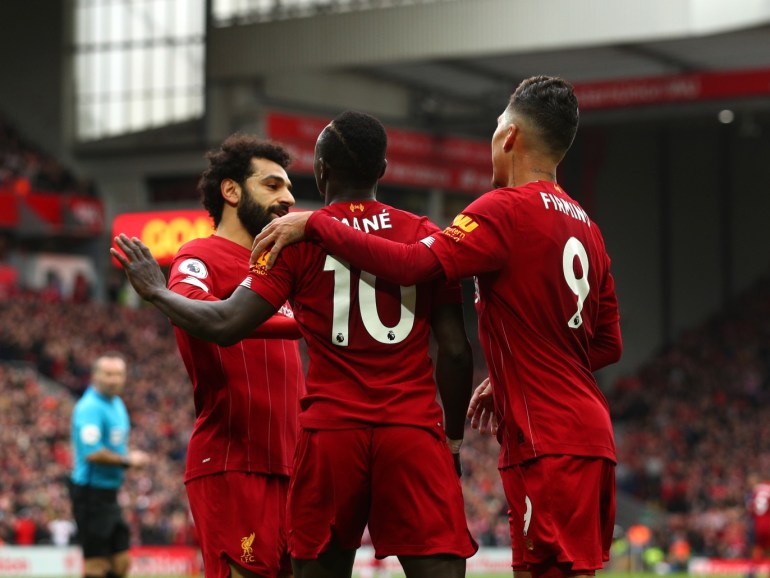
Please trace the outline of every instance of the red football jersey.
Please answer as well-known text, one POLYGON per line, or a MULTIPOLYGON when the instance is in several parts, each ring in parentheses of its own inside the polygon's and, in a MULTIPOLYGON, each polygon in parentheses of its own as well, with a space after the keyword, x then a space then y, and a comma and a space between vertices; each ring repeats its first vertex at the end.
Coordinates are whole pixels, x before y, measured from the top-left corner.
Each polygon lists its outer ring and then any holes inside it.
MULTIPOLYGON (((443 431, 443 413, 437 402, 432 362, 428 354, 431 309, 437 303, 461 303, 460 284, 442 281, 402 288, 352 268, 312 243, 302 243, 285 248, 271 270, 258 264, 243 283, 275 306, 291 298, 296 319, 308 345, 309 365, 306 383, 307 393, 301 401, 300 425, 313 429, 341 429, 369 424, 396 424, 418 426, 443 431)), ((439 229, 428 220, 374 201, 334 203, 320 210, 344 223, 369 234, 413 243, 439 229)))
POLYGON ((757 524, 759 522, 766 527, 770 528, 770 482, 762 482, 757 484, 752 488, 752 492, 748 504, 748 508, 749 512, 757 524))
MULTIPOLYGON (((259 472, 267 474, 290 475, 296 441, 298 404, 303 388, 303 371, 297 340, 247 338, 234 345, 226 347, 198 339, 175 327, 178 347, 192 383, 196 416, 196 420, 188 448, 185 481, 204 475, 225 471, 259 472)), ((234 242, 215 235, 189 242, 181 247, 170 268, 169 288, 186 297, 211 300, 228 298, 242 280, 249 266, 250 251, 234 242)), ((276 315, 293 317, 292 308, 282 302, 276 315)))
POLYGON ((498 436, 501 443, 500 468, 546 454, 562 454, 604 457, 615 461, 615 446, 608 405, 591 372, 591 347, 596 334, 618 324, 618 310, 608 255, 600 231, 581 207, 558 186, 547 182, 533 182, 521 187, 496 189, 475 200, 445 231, 422 241, 433 250, 450 280, 476 274, 480 342, 484 349, 495 394, 496 410, 501 421, 498 436))

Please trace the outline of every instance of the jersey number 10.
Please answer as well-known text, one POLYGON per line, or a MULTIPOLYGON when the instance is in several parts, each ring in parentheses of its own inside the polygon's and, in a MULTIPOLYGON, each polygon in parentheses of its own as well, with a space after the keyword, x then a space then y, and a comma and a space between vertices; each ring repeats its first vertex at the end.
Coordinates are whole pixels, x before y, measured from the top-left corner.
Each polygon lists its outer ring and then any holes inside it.
MULTIPOLYGON (((358 289, 359 310, 364 327, 371 337, 382 344, 398 344, 408 337, 414 325, 414 315, 416 300, 416 286, 400 287, 400 320, 395 326, 389 327, 383 324, 377 311, 376 292, 376 276, 361 270, 358 289)), ((325 260, 324 271, 333 271, 334 277, 333 316, 331 338, 333 344, 342 347, 348 346, 351 297, 351 272, 348 264, 328 255, 325 260)))

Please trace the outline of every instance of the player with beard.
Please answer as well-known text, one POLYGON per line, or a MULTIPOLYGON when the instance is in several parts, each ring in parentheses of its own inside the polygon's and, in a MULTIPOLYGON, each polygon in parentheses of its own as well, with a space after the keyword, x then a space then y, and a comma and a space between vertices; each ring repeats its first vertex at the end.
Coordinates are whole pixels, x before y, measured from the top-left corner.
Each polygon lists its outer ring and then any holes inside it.
MULTIPOLYGON (((297 432, 298 399, 305 386, 297 341, 300 335, 289 304, 285 304, 255 334, 226 348, 197 338, 175 326, 178 347, 192 383, 196 417, 187 455, 185 484, 202 551, 206 578, 287 576, 291 571, 286 549, 285 504, 297 432)), ((194 240, 181 247, 171 266, 168 287, 177 294, 197 300, 227 299, 247 274, 252 238, 273 218, 287 213, 294 202, 286 170, 291 158, 283 147, 246 134, 233 134, 217 149, 206 154, 209 164, 198 184, 203 203, 214 223, 216 232, 208 238, 194 240)))

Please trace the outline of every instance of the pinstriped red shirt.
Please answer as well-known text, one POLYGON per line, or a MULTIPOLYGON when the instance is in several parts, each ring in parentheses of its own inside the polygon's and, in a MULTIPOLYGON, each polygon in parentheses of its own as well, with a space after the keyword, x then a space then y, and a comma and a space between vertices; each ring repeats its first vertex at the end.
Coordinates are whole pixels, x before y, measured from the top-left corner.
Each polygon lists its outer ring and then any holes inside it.
MULTIPOLYGON (((299 398, 304 390, 303 370, 297 341, 277 338, 261 339, 249 338, 229 347, 222 347, 193 337, 175 327, 178 347, 192 383, 196 420, 188 447, 185 481, 202 476, 225 471, 241 471, 290 476, 297 432, 297 417, 299 398)), ((179 294, 196 299, 225 299, 235 290, 248 270, 250 250, 217 235, 206 238, 194 240, 181 247, 170 268, 169 288, 179 294)), ((293 318, 293 312, 286 303, 275 315, 293 318)))

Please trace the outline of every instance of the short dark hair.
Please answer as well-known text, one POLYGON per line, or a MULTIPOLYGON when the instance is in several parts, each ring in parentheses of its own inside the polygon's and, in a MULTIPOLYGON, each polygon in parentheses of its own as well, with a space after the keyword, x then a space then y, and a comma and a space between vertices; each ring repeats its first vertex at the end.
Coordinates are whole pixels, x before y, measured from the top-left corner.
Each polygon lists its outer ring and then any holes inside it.
POLYGON ((387 146, 387 135, 384 127, 379 120, 369 114, 353 111, 346 111, 336 117, 327 129, 329 133, 320 145, 320 154, 328 165, 348 177, 354 184, 368 186, 376 183, 382 174, 385 164, 385 157, 387 146))
POLYGON ((269 141, 260 139, 254 135, 235 133, 227 138, 218 149, 211 150, 205 155, 210 166, 203 172, 198 183, 198 190, 201 195, 202 204, 214 221, 215 228, 219 226, 224 208, 224 201, 220 189, 221 182, 225 179, 231 179, 241 185, 252 173, 251 158, 263 158, 274 162, 286 169, 292 161, 292 157, 282 145, 269 141))
POLYGON ((510 98, 509 107, 512 111, 522 114, 531 120, 535 128, 541 132, 544 146, 550 150, 554 156, 563 157, 572 144, 577 130, 579 119, 578 102, 571 84, 560 77, 536 76, 522 81, 510 98))

